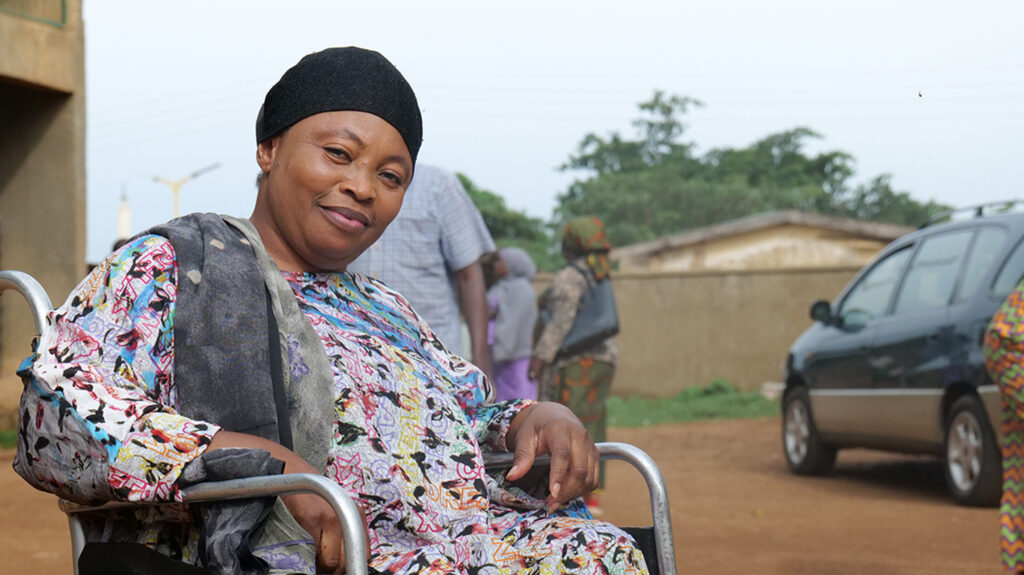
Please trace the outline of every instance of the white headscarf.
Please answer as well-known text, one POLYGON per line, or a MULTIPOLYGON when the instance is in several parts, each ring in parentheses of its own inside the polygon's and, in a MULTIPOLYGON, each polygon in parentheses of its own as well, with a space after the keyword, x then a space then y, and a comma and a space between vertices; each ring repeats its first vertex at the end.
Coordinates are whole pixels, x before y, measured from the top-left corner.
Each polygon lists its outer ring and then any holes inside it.
POLYGON ((529 357, 531 353, 533 330, 537 315, 536 298, 531 281, 536 273, 536 267, 529 255, 519 247, 501 248, 499 256, 504 261, 508 274, 489 289, 488 295, 497 300, 498 308, 492 352, 493 361, 508 361, 529 357))

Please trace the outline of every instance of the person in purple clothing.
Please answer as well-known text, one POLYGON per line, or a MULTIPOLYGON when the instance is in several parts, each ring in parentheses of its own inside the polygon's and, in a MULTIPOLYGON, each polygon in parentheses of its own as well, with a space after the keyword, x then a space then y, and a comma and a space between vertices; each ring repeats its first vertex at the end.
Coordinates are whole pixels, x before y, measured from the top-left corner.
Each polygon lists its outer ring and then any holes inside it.
POLYGON ((488 299, 496 302, 497 309, 493 341, 491 349, 498 400, 525 399, 536 399, 536 384, 528 376, 528 371, 532 347, 533 331, 537 316, 536 296, 531 282, 536 273, 536 267, 528 254, 520 248, 510 247, 501 249, 495 264, 496 283, 488 290, 488 299))

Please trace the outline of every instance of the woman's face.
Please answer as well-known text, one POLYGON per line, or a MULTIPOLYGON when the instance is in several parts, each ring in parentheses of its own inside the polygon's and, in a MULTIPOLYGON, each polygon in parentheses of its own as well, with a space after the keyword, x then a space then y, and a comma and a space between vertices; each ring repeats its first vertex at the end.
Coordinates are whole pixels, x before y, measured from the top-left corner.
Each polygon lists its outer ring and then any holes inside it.
POLYGON ((565 261, 570 262, 577 258, 578 254, 567 246, 563 244, 561 251, 562 256, 565 261))
POLYGON ((413 164, 407 147, 396 129, 378 116, 363 112, 341 111, 322 113, 303 119, 281 134, 258 144, 257 157, 263 175, 252 219, 268 252, 283 271, 341 271, 377 239, 398 213, 413 172, 413 164))

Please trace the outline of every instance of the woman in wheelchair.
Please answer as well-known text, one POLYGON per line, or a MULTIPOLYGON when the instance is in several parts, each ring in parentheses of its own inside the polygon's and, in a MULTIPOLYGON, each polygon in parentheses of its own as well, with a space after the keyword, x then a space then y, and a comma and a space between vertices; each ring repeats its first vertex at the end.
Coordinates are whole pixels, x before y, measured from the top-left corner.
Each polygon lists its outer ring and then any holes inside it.
MULTIPOLYGON (((346 266, 377 239, 399 211, 422 140, 420 112, 413 91, 399 72, 379 53, 350 47, 329 49, 304 57, 270 89, 258 116, 256 160, 261 170, 255 207, 249 220, 198 213, 160 225, 134 238, 97 266, 51 316, 34 352, 20 368, 24 380, 16 471, 35 486, 75 501, 176 501, 183 486, 206 479, 265 473, 317 473, 334 480, 355 499, 365 516, 372 573, 644 573, 647 568, 632 539, 617 527, 591 519, 580 498, 596 486, 599 460, 593 443, 577 418, 562 405, 524 400, 494 402, 491 384, 476 367, 448 351, 401 295, 374 279, 346 272, 346 266), (484 451, 515 452, 514 465, 505 475, 488 476, 481 457, 484 451), (549 473, 537 481, 530 466, 541 453, 552 456, 549 473)), ((139 513, 89 526, 90 538, 141 543, 177 560, 221 572, 338 572, 345 554, 333 509, 315 495, 297 493, 266 504, 255 512, 139 513)))

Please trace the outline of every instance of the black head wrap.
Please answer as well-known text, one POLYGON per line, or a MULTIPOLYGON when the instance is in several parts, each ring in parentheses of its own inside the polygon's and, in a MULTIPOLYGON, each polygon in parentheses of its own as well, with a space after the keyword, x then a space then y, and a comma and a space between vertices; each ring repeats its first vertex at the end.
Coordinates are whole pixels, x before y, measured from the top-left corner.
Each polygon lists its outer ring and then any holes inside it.
POLYGON ((333 111, 360 111, 378 116, 394 127, 404 140, 414 164, 422 141, 422 120, 416 97, 411 87, 394 65, 378 52, 355 47, 327 49, 307 55, 285 73, 268 92, 256 120, 256 138, 258 143, 275 136, 305 118, 319 113, 333 111))

